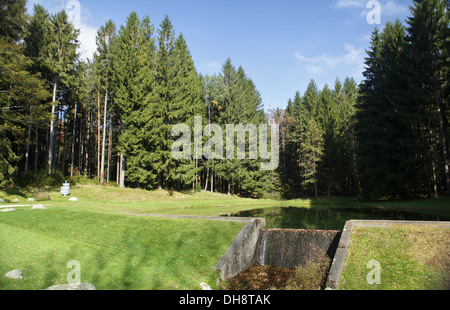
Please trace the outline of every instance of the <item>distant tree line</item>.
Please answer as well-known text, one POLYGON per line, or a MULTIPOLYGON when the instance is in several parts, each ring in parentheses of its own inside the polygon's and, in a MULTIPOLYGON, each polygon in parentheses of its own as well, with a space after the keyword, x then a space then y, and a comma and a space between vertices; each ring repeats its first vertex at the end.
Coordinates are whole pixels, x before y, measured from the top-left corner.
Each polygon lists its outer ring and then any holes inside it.
POLYGON ((206 190, 253 197, 269 195, 285 197, 349 194, 373 198, 387 197, 434 196, 450 193, 448 156, 449 146, 448 67, 449 21, 448 4, 442 0, 414 1, 406 27, 398 21, 373 32, 371 46, 367 54, 363 83, 359 85, 351 78, 336 81, 332 89, 327 84, 320 91, 313 79, 303 95, 298 91, 283 110, 264 111, 262 98, 254 83, 242 67, 235 67, 230 59, 226 60, 220 73, 212 76, 202 76, 197 71, 182 33, 176 35, 169 17, 165 17, 156 31, 148 16, 141 18, 133 11, 119 29, 110 19, 98 30, 96 38, 97 50, 91 60, 80 60, 78 33, 64 10, 51 15, 41 6, 35 4, 32 16, 26 16, 26 0, 2 2, 0 14, 0 187, 35 182, 37 175, 85 176, 101 183, 116 182, 120 185, 150 189, 163 188, 206 190), (261 159, 223 159, 207 160, 203 158, 176 160, 171 156, 171 147, 176 138, 170 134, 174 124, 186 124, 194 131, 194 116, 202 116, 202 128, 210 124, 280 124, 280 163, 276 171, 261 170, 261 159))
POLYGON ((440 0, 413 1, 412 16, 407 19, 405 27, 400 21, 388 22, 382 30, 376 28, 372 34, 370 47, 365 62, 364 80, 358 87, 350 77, 342 84, 338 79, 332 91, 327 85, 319 92, 316 85, 312 80, 303 96, 297 92, 285 111, 280 110, 275 112, 283 128, 281 155, 282 165, 280 172, 285 192, 308 195, 331 194, 359 194, 368 199, 416 197, 436 197, 441 194, 450 195, 449 151, 449 121, 450 117, 449 98, 449 2, 440 0))

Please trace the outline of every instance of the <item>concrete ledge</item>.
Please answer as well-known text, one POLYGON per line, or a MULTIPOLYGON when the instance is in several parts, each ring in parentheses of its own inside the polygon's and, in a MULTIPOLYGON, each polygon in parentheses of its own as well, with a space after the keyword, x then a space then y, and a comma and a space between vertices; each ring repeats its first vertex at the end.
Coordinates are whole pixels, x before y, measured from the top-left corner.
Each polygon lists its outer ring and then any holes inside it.
POLYGON ((340 240, 327 278, 327 283, 326 285, 327 289, 338 289, 340 276, 345 260, 346 255, 348 246, 349 246, 351 234, 353 229, 357 221, 351 220, 347 221, 342 232, 340 240))
POLYGON ((356 225, 359 225, 363 227, 388 227, 394 225, 418 225, 442 227, 446 227, 450 228, 450 222, 434 221, 410 221, 388 220, 348 220, 345 225, 329 272, 326 285, 326 288, 335 290, 340 288, 339 287, 340 276, 344 265, 347 252, 353 230, 356 225))
POLYGON ((220 271, 220 276, 222 281, 226 281, 240 274, 248 269, 252 265, 255 251, 258 242, 261 229, 265 227, 266 223, 265 218, 255 218, 247 221, 245 225, 233 242, 214 268, 215 269, 220 271))

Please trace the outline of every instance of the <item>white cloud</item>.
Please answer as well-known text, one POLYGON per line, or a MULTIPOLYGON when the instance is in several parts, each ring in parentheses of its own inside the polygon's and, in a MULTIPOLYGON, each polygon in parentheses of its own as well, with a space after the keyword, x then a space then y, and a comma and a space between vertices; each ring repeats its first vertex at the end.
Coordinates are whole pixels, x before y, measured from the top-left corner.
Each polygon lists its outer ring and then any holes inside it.
POLYGON ((88 58, 92 59, 93 55, 95 52, 97 48, 96 44, 96 40, 97 28, 92 27, 87 25, 81 24, 78 28, 80 29, 80 33, 78 38, 80 42, 80 47, 79 51, 81 58, 81 59, 85 60, 88 58))
POLYGON ((382 14, 384 14, 387 16, 392 16, 405 15, 409 13, 409 7, 406 5, 397 4, 394 0, 389 0, 387 3, 381 6, 382 14))
POLYGON ((338 9, 353 7, 354 8, 365 8, 367 3, 367 0, 338 0, 335 4, 335 8, 338 9))
MULTIPOLYGON (((395 0, 378 0, 381 5, 381 14, 385 16, 400 16, 409 14, 409 9, 408 5, 400 4, 395 0)), ((334 9, 338 9, 355 8, 362 9, 360 16, 364 17, 368 14, 370 6, 368 8, 369 0, 337 0, 334 5, 334 9)))
POLYGON ((343 47, 345 53, 339 56, 329 55, 325 54, 312 57, 308 57, 299 53, 295 53, 295 57, 299 60, 300 66, 305 69, 310 73, 315 74, 327 72, 334 69, 338 68, 343 69, 351 75, 356 75, 358 76, 362 74, 365 54, 364 48, 356 48, 350 44, 344 44, 343 47))
POLYGON ((97 28, 87 24, 85 18, 89 13, 85 7, 80 4, 80 1, 74 0, 67 0, 63 1, 59 0, 28 0, 27 5, 27 14, 33 14, 33 8, 35 4, 39 4, 45 8, 50 14, 55 14, 62 9, 64 3, 64 7, 69 18, 69 19, 80 32, 78 39, 80 43, 79 53, 82 60, 85 60, 92 57, 97 48, 96 45, 96 40, 97 28))
POLYGON ((324 54, 319 56, 309 57, 303 55, 299 53, 295 53, 295 57, 299 60, 301 65, 305 67, 306 69, 312 73, 317 73, 326 69, 333 68, 343 65, 344 66, 359 66, 364 60, 365 51, 361 48, 356 48, 350 44, 344 44, 343 46, 345 54, 338 56, 332 56, 324 54))
POLYGON ((91 26, 84 23, 83 18, 85 14, 85 10, 81 5, 79 1, 75 0, 70 0, 66 2, 65 8, 68 15, 69 19, 80 32, 78 39, 80 42, 80 46, 79 51, 81 59, 85 60, 89 58, 92 59, 93 55, 97 48, 96 44, 96 40, 97 28, 91 26))

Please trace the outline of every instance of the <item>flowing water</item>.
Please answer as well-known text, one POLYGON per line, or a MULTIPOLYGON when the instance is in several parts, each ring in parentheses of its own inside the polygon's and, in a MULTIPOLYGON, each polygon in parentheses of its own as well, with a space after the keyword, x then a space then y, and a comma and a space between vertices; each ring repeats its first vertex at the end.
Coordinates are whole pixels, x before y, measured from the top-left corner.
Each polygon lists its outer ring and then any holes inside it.
POLYGON ((378 220, 406 220, 429 221, 445 221, 450 220, 450 218, 445 218, 429 215, 417 213, 364 207, 344 207, 340 208, 334 207, 321 206, 312 208, 284 207, 277 207, 249 210, 231 214, 228 216, 239 217, 264 217, 266 220, 266 228, 300 229, 341 230, 342 230, 346 221, 353 219, 378 220))

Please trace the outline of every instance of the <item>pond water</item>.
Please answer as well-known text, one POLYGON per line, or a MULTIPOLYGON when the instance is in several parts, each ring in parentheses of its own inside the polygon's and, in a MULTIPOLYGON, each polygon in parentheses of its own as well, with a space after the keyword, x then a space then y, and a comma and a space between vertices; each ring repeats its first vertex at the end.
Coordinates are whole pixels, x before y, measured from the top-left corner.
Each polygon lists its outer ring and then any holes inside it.
POLYGON ((278 207, 258 209, 244 211, 227 215, 234 217, 264 217, 266 220, 266 228, 300 229, 341 230, 342 230, 346 221, 353 219, 376 220, 406 220, 429 221, 443 221, 450 220, 450 218, 445 218, 429 215, 417 213, 364 207, 343 207, 341 208, 321 206, 321 207, 306 208, 290 207, 278 207))

